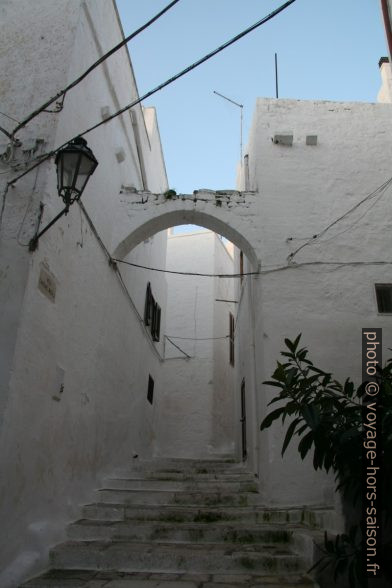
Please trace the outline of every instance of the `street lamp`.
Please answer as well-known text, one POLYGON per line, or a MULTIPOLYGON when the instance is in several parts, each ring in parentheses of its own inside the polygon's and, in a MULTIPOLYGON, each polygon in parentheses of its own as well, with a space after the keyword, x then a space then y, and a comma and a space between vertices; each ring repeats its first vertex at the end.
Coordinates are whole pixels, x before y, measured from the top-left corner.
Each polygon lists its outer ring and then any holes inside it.
POLYGON ((76 137, 62 149, 57 152, 55 160, 57 171, 57 185, 58 193, 65 205, 64 209, 41 231, 36 236, 31 239, 29 246, 29 251, 34 251, 37 247, 39 238, 60 218, 68 213, 70 206, 81 198, 82 194, 89 179, 96 169, 98 162, 92 152, 87 145, 86 140, 81 137, 76 137))
POLYGON ((90 177, 96 169, 98 163, 91 150, 87 145, 87 141, 81 137, 77 137, 61 150, 57 152, 55 160, 57 168, 57 182, 58 194, 66 205, 67 213, 70 205, 77 200, 79 200, 90 177))

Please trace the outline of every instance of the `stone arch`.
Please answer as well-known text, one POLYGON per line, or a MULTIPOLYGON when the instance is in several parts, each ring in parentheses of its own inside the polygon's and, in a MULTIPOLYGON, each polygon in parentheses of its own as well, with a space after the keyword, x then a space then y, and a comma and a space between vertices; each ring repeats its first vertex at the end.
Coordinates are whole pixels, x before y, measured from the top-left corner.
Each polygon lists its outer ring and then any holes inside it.
POLYGON ((149 205, 144 204, 143 209, 138 211, 132 205, 132 210, 127 210, 129 220, 126 235, 120 239, 114 250, 113 257, 119 259, 124 258, 130 251, 144 240, 165 229, 182 224, 193 224, 202 226, 221 235, 226 238, 243 251, 247 257, 254 271, 258 271, 260 265, 255 246, 251 240, 253 226, 248 215, 246 223, 237 211, 218 206, 214 203, 204 203, 201 211, 195 204, 193 198, 191 207, 189 200, 184 202, 181 198, 170 201, 166 201, 160 204, 155 201, 149 205))

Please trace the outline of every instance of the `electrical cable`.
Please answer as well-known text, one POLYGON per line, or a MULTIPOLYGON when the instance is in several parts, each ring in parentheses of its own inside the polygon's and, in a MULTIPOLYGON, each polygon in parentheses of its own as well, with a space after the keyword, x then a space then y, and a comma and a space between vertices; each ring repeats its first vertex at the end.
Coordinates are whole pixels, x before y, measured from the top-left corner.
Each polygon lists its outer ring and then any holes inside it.
POLYGON ((15 142, 15 140, 12 134, 6 130, 2 127, 0 125, 0 131, 4 134, 13 142, 15 142))
POLYGON ((9 187, 9 183, 8 182, 5 186, 2 196, 2 203, 0 211, 0 229, 1 231, 3 217, 5 209, 7 196, 9 187))
MULTIPOLYGON (((36 190, 40 168, 37 168, 34 182, 30 195, 29 199, 24 215, 22 222, 21 222, 17 236, 17 242, 20 246, 25 247, 29 247, 30 240, 26 243, 22 243, 20 240, 21 233, 28 213, 30 209, 33 199, 34 194, 36 190)), ((37 231, 38 233, 38 228, 37 231)))
MULTIPOLYGON (((136 315, 139 321, 141 328, 145 331, 144 319, 143 318, 138 311, 136 306, 126 285, 124 281, 120 271, 116 264, 113 263, 113 260, 108 250, 100 236, 92 220, 82 202, 78 199, 78 203, 82 211, 93 234, 97 240, 101 248, 105 254, 108 259, 109 263, 114 270, 117 278, 120 284, 123 291, 129 302, 132 309, 136 315)), ((158 357, 160 361, 164 361, 162 357, 150 338, 148 336, 148 340, 150 343, 154 352, 155 352, 158 357)))
MULTIPOLYGON (((392 177, 387 180, 384 183, 369 194, 342 215, 336 219, 324 228, 320 233, 316 234, 310 239, 299 247, 293 252, 288 255, 287 260, 289 263, 293 260, 294 256, 298 254, 302 249, 311 244, 316 243, 320 243, 319 238, 327 232, 331 228, 357 209, 364 203, 368 200, 376 196, 380 193, 380 198, 386 190, 392 183, 392 177)), ((365 214, 369 211, 371 207, 369 207, 365 214)), ((361 219, 357 219, 356 223, 357 222, 361 219)), ((363 216, 359 218, 363 218, 364 214, 363 216)))
POLYGON ((192 359, 192 357, 184 351, 177 345, 171 340, 169 336, 165 335, 165 338, 177 349, 185 356, 189 359, 192 359))
POLYGON ((350 225, 345 229, 337 233, 336 233, 331 237, 320 241, 318 240, 315 242, 318 244, 322 244, 327 243, 333 240, 352 229, 356 224, 366 216, 369 212, 380 200, 383 196, 385 191, 384 189, 378 196, 370 205, 363 214, 359 217, 350 225))
POLYGON ((0 115, 2 115, 7 118, 17 123, 18 123, 21 122, 16 119, 10 116, 5 113, 0 111, 0 115))
MULTIPOLYGON (((146 29, 176 4, 180 1, 178 0, 174 0, 138 29, 132 33, 105 54, 87 69, 84 73, 71 83, 64 89, 59 92, 53 97, 23 120, 17 125, 13 131, 12 135, 15 135, 18 131, 29 123, 33 119, 46 109, 55 101, 62 97, 64 98, 66 93, 71 89, 77 85, 84 79, 97 67, 109 57, 146 29)), ((58 112, 58 110, 50 112, 58 112)))
POLYGON ((170 335, 171 336, 165 335, 165 337, 175 339, 181 340, 200 341, 219 340, 230 338, 230 335, 219 337, 197 338, 176 336, 170 335))
POLYGON ((230 278, 240 278, 249 275, 259 275, 260 272, 253 272, 233 274, 212 274, 206 273, 188 272, 169 270, 162 269, 158 268, 154 268, 137 264, 114 258, 113 261, 118 263, 122 263, 130 266, 139 268, 151 271, 180 275, 190 276, 207 277, 230 278))
MULTIPOLYGON (((139 98, 93 126, 67 141, 48 154, 47 159, 66 146, 71 141, 78 137, 81 137, 87 134, 117 117, 170 84, 194 69, 214 56, 255 29, 273 18, 297 0, 290 0, 282 5, 265 17, 240 33, 213 51, 209 53, 180 72, 159 85, 139 98)), ((45 161, 44 159, 21 174, 10 181, 8 185, 13 185, 26 174, 45 161)))
POLYGON ((261 269, 257 272, 251 272, 240 274, 210 274, 190 272, 175 271, 149 267, 136 264, 113 258, 112 261, 116 263, 122 263, 130 266, 157 272, 188 276, 208 277, 229 278, 239 278, 250 275, 263 275, 280 271, 296 269, 301 267, 317 265, 336 266, 348 266, 371 265, 392 265, 392 261, 325 261, 327 262, 319 261, 303 262, 277 266, 263 266, 268 269, 261 269))

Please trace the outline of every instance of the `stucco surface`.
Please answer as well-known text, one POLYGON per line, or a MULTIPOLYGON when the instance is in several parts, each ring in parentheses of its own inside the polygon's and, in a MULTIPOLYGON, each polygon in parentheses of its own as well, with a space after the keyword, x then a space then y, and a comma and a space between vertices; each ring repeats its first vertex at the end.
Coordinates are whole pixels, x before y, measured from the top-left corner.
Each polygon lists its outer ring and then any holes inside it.
MULTIPOLYGON (((57 194, 54 165, 51 159, 7 190, 2 217, 0 287, 1 317, 1 469, 0 512, 2 527, 0 586, 16 586, 20 579, 46 563, 47 547, 64 537, 64 522, 73 519, 103 474, 132 461, 132 456, 152 454, 154 408, 146 400, 149 373, 156 379, 156 395, 161 384, 157 374, 161 362, 158 351, 102 250, 78 204, 40 239, 38 250, 31 254, 27 246, 37 227, 40 201, 44 206, 41 229, 63 208, 57 194), (42 271, 51 277, 54 299, 45 295, 38 285, 42 271)), ((2 85, 2 111, 20 120, 82 72, 121 39, 121 30, 113 3, 72 0, 59 3, 20 0, 0 3, 3 34, 1 42, 2 85)), ((85 138, 100 164, 82 196, 84 205, 108 251, 116 241, 121 192, 128 187, 166 191, 167 181, 154 109, 135 108, 133 120, 128 112, 85 138), (115 156, 119 151, 124 155, 122 162, 115 156)), ((65 142, 102 118, 102 108, 112 112, 138 95, 127 51, 123 49, 67 95, 60 113, 43 113, 18 134, 22 144, 9 162, 1 162, 1 196, 7 180, 11 179, 39 154, 65 142)), ((165 236, 144 248, 146 256, 157 266, 165 256, 165 236)), ((165 278, 156 277, 155 286, 164 299, 165 278)), ((13 123, 8 120, 3 124, 11 130, 13 123)))
MULTIPOLYGON (((334 504, 333 479, 314 472, 310 462, 301 463, 294 447, 281 459, 283 428, 278 424, 260 435, 259 426, 274 392, 262 383, 271 377, 285 337, 293 338, 300 332, 316 363, 341 379, 351 375, 359 383, 361 327, 383 327, 384 359, 391 344, 391 317, 377 313, 374 283, 392 283, 390 259, 392 219, 390 191, 377 193, 318 239, 312 238, 383 184, 391 175, 391 105, 258 99, 249 140, 246 191, 200 191, 167 199, 168 185, 154 110, 137 107, 86 137, 100 164, 82 196, 84 205, 110 256, 162 268, 166 253, 166 234, 154 235, 174 225, 189 223, 201 225, 231 240, 248 257, 244 270, 261 272, 236 285, 194 282, 186 297, 180 295, 188 288, 157 275, 119 266, 125 284, 121 284, 81 209, 76 205, 40 241, 38 250, 31 255, 26 246, 36 230, 41 201, 44 205, 42 227, 60 211, 53 161, 48 161, 7 191, 5 183, 37 155, 61 144, 137 96, 137 88, 126 50, 119 52, 67 96, 60 112, 42 114, 20 134, 21 144, 8 161, 1 161, 2 212, 0 273, 1 333, 1 478, 0 499, 2 534, 0 584, 6 588, 44 562, 48 546, 63 537, 64 521, 75 517, 79 504, 86 501, 100 477, 140 456, 155 454, 202 456, 233 451, 240 457, 240 385, 245 378, 249 466, 258 476, 264 502, 272 505, 334 504), (163 341, 155 345, 141 317, 147 279, 164 307, 169 295, 168 313, 163 312, 163 330, 185 328, 184 317, 194 318, 196 292, 198 297, 196 333, 226 334, 228 306, 223 303, 209 314, 207 299, 227 296, 236 300, 235 369, 228 368, 227 342, 189 346, 196 360, 162 359, 163 341), (50 299, 38 285, 42 272, 50 277, 54 294, 50 299), (146 402, 148 375, 155 379, 154 404, 146 402), (273 142, 276 135, 293 135, 292 147, 273 142), (317 145, 306 145, 306 136, 317 135, 317 145), (308 242, 291 260, 290 256, 299 246, 308 242)), ((43 0, 0 3, 4 34, 1 41, 2 109, 19 120, 75 77, 121 38, 121 29, 112 2, 65 0, 61 5, 43 0)), ((211 259, 189 254, 184 267, 201 262, 201 270, 229 271, 232 262, 216 240, 211 259)))
MULTIPOLYGON (((155 454, 159 456, 166 455, 177 457, 207 457, 227 455, 234 455, 235 436, 233 390, 233 371, 229 364, 229 344, 227 339, 214 339, 214 337, 225 337, 228 333, 228 311, 222 309, 222 304, 214 299, 221 298, 232 291, 227 279, 167 274, 168 298, 166 334, 184 353, 175 347, 168 338, 165 342, 165 364, 163 368, 163 392, 157 404, 158 421, 155 454)), ((170 235, 168 241, 167 270, 209 273, 233 273, 233 262, 217 235, 209 231, 170 235)))
MULTIPOLYGON (((239 349, 244 378, 254 380, 259 424, 268 411, 267 404, 274 396, 274 390, 262 384, 273 372, 280 352, 284 347, 284 337, 293 338, 302 332, 302 343, 310 349, 311 357, 318 366, 333 373, 341 381, 349 376, 359 383, 361 371, 361 327, 383 327, 384 359, 388 357, 392 331, 389 316, 378 314, 373 284, 392 282, 392 267, 389 263, 391 244, 391 208, 390 189, 384 195, 378 194, 334 226, 318 240, 312 238, 345 213, 390 178, 391 134, 391 105, 258 99, 248 145, 250 189, 259 191, 259 250, 262 275, 248 279, 242 294, 237 325, 239 349), (249 323, 254 326, 256 355, 254 363, 243 339, 247 335, 249 323), (292 148, 273 143, 273 136, 286 133, 294 135, 292 148), (287 256, 309 240, 309 245, 303 248, 290 263, 287 256), (317 135, 317 146, 306 146, 306 135, 317 135)), ((295 445, 281 458, 283 428, 278 424, 256 437, 259 450, 258 469, 264 496, 268 502, 289 504, 299 500, 308 503, 334 502, 333 480, 314 472, 310 461, 300 463, 295 445)))

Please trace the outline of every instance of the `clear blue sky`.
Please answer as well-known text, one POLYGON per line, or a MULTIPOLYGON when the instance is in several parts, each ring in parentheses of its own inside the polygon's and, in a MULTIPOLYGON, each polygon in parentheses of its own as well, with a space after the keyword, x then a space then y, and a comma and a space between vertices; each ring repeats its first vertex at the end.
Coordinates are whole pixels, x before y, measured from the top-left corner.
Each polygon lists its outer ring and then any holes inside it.
MULTIPOLYGON (((380 83, 378 59, 387 53, 379 0, 297 0, 292 6, 266 24, 146 101, 145 106, 156 106, 170 186, 180 192, 189 193, 198 188, 222 189, 235 187, 236 168, 239 157, 239 131, 240 109, 213 94, 215 90, 244 105, 244 143, 246 143, 256 97, 275 97, 274 52, 278 53, 280 98, 375 102, 380 83)), ((140 94, 145 93, 281 5, 284 0, 181 0, 175 7, 129 44, 129 48, 140 94)), ((129 34, 165 6, 170 0, 116 0, 125 34, 129 34)))

